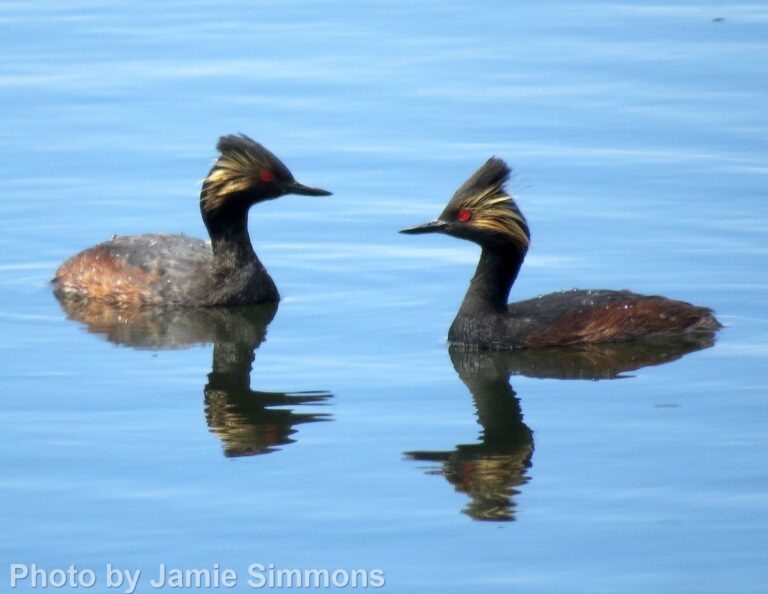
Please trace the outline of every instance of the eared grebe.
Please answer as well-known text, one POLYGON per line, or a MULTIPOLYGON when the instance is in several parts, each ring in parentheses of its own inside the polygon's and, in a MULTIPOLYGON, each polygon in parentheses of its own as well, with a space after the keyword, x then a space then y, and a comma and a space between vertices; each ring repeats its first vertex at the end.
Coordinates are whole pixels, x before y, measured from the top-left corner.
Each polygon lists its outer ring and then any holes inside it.
POLYGON ((550 346, 630 340, 646 336, 693 332, 711 332, 721 327, 710 309, 656 296, 645 296, 626 291, 602 290, 574 290, 555 293, 507 305, 507 298, 527 252, 530 236, 526 220, 503 186, 511 173, 503 159, 491 158, 457 190, 438 219, 419 226, 403 229, 402 233, 415 234, 438 232, 477 242, 483 250, 477 269, 460 309, 450 328, 448 338, 451 343, 487 349, 537 348, 550 346))
POLYGON ((248 209, 254 204, 289 194, 324 196, 331 192, 299 184, 285 165, 266 148, 244 135, 220 137, 217 147, 221 153, 202 185, 200 204, 202 217, 211 239, 210 243, 183 235, 157 234, 115 237, 79 253, 60 266, 53 279, 57 296, 62 299, 98 300, 118 306, 149 305, 214 306, 243 305, 279 301, 279 294, 273 281, 253 250, 247 228, 248 209))

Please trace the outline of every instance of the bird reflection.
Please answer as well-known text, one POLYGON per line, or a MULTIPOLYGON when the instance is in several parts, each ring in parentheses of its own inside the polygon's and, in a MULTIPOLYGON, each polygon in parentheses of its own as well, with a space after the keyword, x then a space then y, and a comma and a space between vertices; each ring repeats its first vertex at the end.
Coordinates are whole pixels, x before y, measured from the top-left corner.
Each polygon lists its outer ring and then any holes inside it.
POLYGON ((520 375, 537 378, 562 379, 587 379, 591 380, 616 379, 630 377, 628 373, 645 367, 664 364, 677 360, 689 353, 708 348, 714 345, 716 334, 709 332, 694 334, 652 337, 641 340, 623 342, 577 345, 566 347, 556 347, 541 349, 523 349, 503 353, 510 375, 520 375))
POLYGON ((534 446, 532 430, 524 423, 519 400, 509 383, 509 374, 504 357, 508 353, 464 351, 452 346, 449 351, 454 367, 472 395, 477 412, 477 418, 483 428, 480 443, 456 446, 452 451, 414 451, 405 453, 409 459, 441 463, 439 469, 429 469, 429 474, 442 474, 457 490, 470 495, 470 502, 463 512, 478 520, 514 520, 514 505, 512 498, 528 480, 526 471, 530 466, 534 446))
POLYGON ((204 388, 205 414, 208 427, 222 442, 225 457, 237 457, 268 453, 295 441, 292 437, 298 424, 330 420, 330 414, 312 412, 295 412, 291 407, 323 404, 332 394, 323 391, 287 393, 250 390, 250 376, 256 350, 265 339, 267 327, 277 311, 277 304, 232 308, 197 308, 191 309, 157 308, 124 309, 93 302, 59 300, 68 318, 83 323, 89 332, 103 335, 111 342, 140 349, 182 349, 198 344, 214 343, 212 369, 204 388))
POLYGON ((449 346, 449 352, 454 368, 472 395, 479 423, 482 427, 479 443, 459 445, 448 451, 413 451, 404 453, 408 459, 440 463, 437 467, 428 468, 427 473, 443 475, 458 491, 468 494, 470 500, 463 512, 475 520, 496 521, 510 521, 515 519, 516 507, 514 497, 528 481, 534 447, 533 432, 524 422, 519 398, 509 383, 510 375, 558 379, 613 379, 626 377, 626 373, 647 366, 663 364, 680 358, 688 353, 710 347, 714 344, 714 334, 706 333, 699 335, 677 336, 622 343, 594 344, 582 346, 496 352, 463 350, 460 346, 449 346))

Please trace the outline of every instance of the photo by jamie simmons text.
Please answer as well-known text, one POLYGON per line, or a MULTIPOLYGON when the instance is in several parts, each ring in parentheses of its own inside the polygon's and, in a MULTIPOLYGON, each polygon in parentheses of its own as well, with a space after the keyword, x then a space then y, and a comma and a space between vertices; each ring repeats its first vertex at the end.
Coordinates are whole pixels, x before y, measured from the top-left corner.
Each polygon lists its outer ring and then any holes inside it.
POLYGON ((11 563, 8 568, 8 584, 11 589, 46 589, 109 589, 126 594, 135 594, 139 588, 190 589, 202 588, 213 589, 249 588, 254 590, 290 588, 319 589, 377 589, 386 586, 385 570, 377 568, 368 569, 288 568, 278 567, 274 564, 253 563, 244 568, 224 567, 217 563, 207 568, 179 568, 161 564, 152 572, 145 569, 125 568, 110 563, 101 568, 89 568, 72 564, 66 567, 48 568, 32 563, 11 563))

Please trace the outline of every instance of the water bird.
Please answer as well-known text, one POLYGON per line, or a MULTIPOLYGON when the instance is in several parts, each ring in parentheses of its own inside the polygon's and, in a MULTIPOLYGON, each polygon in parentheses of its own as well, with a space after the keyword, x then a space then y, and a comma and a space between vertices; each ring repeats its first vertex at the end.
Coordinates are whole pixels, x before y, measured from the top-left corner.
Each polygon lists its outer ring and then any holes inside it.
POLYGON ((131 236, 118 236, 80 252, 63 263, 56 272, 52 281, 59 299, 96 300, 116 306, 159 305, 198 306, 237 306, 279 301, 279 294, 275 284, 253 249, 247 228, 248 212, 252 205, 288 194, 327 196, 330 192, 298 183, 288 168, 264 146, 242 134, 222 136, 216 145, 220 154, 203 183, 200 196, 200 211, 210 238, 209 242, 179 234, 155 233, 131 236))
POLYGON ((505 187, 511 172, 503 159, 492 157, 473 174, 455 193, 437 219, 400 231, 407 234, 442 233, 477 243, 481 248, 480 260, 465 297, 449 330, 448 338, 451 343, 486 349, 539 348, 553 346, 633 340, 648 336, 703 332, 709 334, 722 327, 710 309, 658 296, 641 295, 625 290, 568 290, 508 304, 509 292, 521 268, 530 243, 530 232, 526 219, 505 187))

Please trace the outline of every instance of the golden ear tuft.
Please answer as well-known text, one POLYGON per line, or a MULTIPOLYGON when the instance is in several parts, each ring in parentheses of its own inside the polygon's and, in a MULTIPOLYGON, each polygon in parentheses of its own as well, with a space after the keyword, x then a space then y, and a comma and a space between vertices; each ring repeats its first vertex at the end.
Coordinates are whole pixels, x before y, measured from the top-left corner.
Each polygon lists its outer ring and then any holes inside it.
POLYGON ((247 190, 258 180, 262 165, 246 153, 224 152, 219 158, 204 182, 203 187, 204 191, 203 206, 206 211, 214 210, 223 204, 227 197, 233 194, 247 190))
POLYGON ((231 195, 246 191, 267 181, 272 182, 275 178, 292 180, 290 172, 278 158, 262 145, 243 135, 229 135, 220 137, 217 145, 220 155, 203 183, 201 201, 204 211, 211 211, 220 207, 231 195), (266 170, 272 178, 267 180, 262 176, 266 170))
POLYGON ((476 228, 499 234, 509 239, 524 249, 528 248, 530 241, 529 231, 526 220, 510 196, 500 186, 491 186, 478 193, 467 196, 462 200, 461 206, 473 213, 472 221, 468 222, 476 228))
POLYGON ((468 226, 496 234, 524 249, 528 248, 530 240, 527 222, 512 198, 505 190, 505 185, 512 171, 502 159, 492 157, 467 179, 456 192, 446 207, 444 215, 449 218, 465 209, 471 213, 471 220, 465 221, 468 226))

